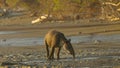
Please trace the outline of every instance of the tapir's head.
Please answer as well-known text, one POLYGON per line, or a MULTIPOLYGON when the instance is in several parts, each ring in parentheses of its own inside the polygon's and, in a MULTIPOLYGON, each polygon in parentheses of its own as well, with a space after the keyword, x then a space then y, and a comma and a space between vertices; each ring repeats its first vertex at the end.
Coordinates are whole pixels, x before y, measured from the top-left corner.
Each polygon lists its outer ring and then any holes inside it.
POLYGON ((71 44, 71 39, 69 39, 65 41, 63 47, 66 52, 74 56, 72 57, 75 58, 75 53, 73 48, 71 44))

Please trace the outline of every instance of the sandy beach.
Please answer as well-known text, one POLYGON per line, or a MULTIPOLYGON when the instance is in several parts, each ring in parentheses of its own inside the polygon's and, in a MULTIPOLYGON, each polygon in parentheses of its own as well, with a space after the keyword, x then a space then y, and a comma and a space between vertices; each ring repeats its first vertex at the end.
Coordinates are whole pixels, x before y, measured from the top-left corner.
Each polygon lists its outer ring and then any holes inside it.
POLYGON ((23 63, 19 65, 21 65, 26 66, 24 65, 33 66, 38 66, 41 68, 45 68, 43 67, 50 68, 74 68, 119 68, 120 66, 120 23, 118 22, 100 22, 95 21, 93 22, 81 21, 77 21, 57 22, 49 22, 34 24, 30 24, 32 19, 33 18, 29 19, 27 17, 26 21, 24 18, 17 19, 19 18, 15 18, 17 20, 13 21, 10 21, 14 19, 8 19, 3 22, 4 19, 1 19, 0 21, 1 26, 0 27, 0 41, 1 39, 0 45, 1 43, 0 50, 0 60, 1 66, 3 66, 8 63, 8 65, 13 66, 17 64, 15 63, 23 63), (55 61, 47 61, 46 58, 46 52, 44 44, 38 43, 43 41, 39 41, 41 37, 43 39, 46 33, 52 29, 54 29, 63 32, 67 38, 73 38, 73 43, 72 43, 75 50, 76 56, 76 57, 75 61, 72 60, 72 56, 68 54, 65 53, 64 50, 61 50, 60 57, 62 58, 58 61, 54 60, 55 61), (16 26, 15 22, 18 21, 17 25, 16 26), (74 36, 81 36, 79 37, 75 37, 74 39, 74 36), (22 62, 26 62, 26 64, 24 63, 22 62), (11 64, 11 65, 9 64, 10 62, 11 64), (14 43, 14 47, 13 45, 14 43), (24 43, 24 47, 23 45, 24 43))

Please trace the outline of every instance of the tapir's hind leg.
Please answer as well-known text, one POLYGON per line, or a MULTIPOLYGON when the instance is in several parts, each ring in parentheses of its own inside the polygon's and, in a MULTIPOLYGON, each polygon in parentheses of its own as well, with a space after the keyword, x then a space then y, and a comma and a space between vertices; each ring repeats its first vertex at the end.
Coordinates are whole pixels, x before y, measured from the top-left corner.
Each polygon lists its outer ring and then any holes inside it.
POLYGON ((52 46, 50 54, 48 58, 49 59, 54 59, 54 54, 55 48, 53 47, 52 46))
POLYGON ((45 39, 45 43, 47 52, 47 59, 49 56, 49 47, 45 39))

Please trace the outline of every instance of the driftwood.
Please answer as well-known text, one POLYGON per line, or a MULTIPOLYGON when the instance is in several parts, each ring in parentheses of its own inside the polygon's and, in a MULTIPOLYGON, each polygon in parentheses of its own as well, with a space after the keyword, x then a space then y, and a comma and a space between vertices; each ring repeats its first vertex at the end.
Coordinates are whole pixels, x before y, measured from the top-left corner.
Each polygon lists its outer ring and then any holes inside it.
POLYGON ((118 10, 119 8, 117 8, 119 5, 120 5, 120 2, 116 4, 117 3, 109 2, 102 2, 101 0, 101 2, 103 6, 100 8, 102 9, 101 13, 102 13, 100 18, 103 19, 107 20, 106 19, 109 21, 115 21, 120 20, 120 14, 118 10), (115 7, 118 9, 114 9, 114 7, 115 7))

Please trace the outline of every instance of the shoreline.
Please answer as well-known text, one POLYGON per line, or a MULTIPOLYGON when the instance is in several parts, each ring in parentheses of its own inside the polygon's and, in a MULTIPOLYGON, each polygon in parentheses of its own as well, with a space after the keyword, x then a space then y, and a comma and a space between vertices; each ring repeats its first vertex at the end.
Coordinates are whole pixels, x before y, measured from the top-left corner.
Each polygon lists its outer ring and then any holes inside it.
POLYGON ((70 23, 66 22, 68 23, 59 23, 61 24, 57 23, 55 23, 49 24, 51 23, 47 24, 49 23, 43 23, 36 25, 38 24, 34 25, 20 26, 19 25, 13 26, 1 26, 0 29, 1 32, 11 32, 11 34, 6 34, 8 33, 4 34, 0 34, 0 38, 13 38, 17 37, 21 38, 24 37, 22 38, 27 37, 44 37, 44 36, 49 30, 54 29, 64 33, 66 36, 73 36, 82 35, 80 36, 87 35, 109 35, 116 34, 120 34, 120 26, 119 28, 120 24, 119 23, 115 24, 100 24, 102 25, 98 24, 94 23, 94 24, 89 23, 85 24, 87 23, 83 24, 79 23, 74 24, 76 23, 70 23))

